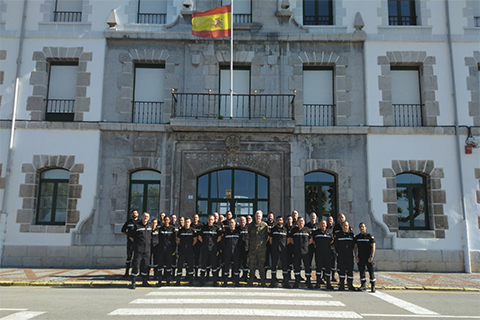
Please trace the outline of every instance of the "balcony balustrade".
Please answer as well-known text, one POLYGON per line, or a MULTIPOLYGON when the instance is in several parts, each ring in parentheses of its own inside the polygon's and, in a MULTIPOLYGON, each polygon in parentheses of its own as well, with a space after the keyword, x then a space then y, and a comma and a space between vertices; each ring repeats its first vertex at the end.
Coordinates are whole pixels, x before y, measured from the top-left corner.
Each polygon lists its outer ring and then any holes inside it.
POLYGON ((394 126, 422 126, 422 110, 423 104, 392 104, 393 110, 394 122, 394 126))
POLYGON ((142 24, 165 24, 166 22, 166 14, 162 13, 138 13, 137 19, 137 23, 142 24))
POLYGON ((74 119, 75 103, 75 99, 46 99, 46 121, 73 121, 74 119))
POLYGON ((158 124, 162 123, 162 111, 164 102, 159 102, 137 101, 133 101, 133 123, 150 124, 158 124))
POLYGON ((334 126, 335 105, 311 104, 306 104, 302 107, 304 107, 304 125, 309 126, 334 126))
POLYGON ((81 22, 82 16, 82 12, 61 11, 54 11, 54 22, 81 22))

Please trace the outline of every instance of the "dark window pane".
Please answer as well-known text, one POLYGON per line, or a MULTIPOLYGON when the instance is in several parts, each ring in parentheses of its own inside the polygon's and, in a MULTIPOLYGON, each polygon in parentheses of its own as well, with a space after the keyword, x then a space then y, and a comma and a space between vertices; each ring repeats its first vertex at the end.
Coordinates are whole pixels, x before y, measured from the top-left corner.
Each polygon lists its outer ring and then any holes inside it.
POLYGON ((323 215, 324 216, 334 215, 333 209, 334 189, 332 186, 322 186, 322 193, 321 197, 322 205, 322 212, 318 212, 321 211, 317 209, 317 216, 323 215))
POLYGON ((305 209, 307 213, 316 212, 318 212, 319 195, 318 190, 318 186, 316 185, 311 185, 307 184, 305 187, 305 202, 306 206, 305 209))
POLYGON ((262 199, 268 199, 268 180, 266 177, 259 175, 257 175, 258 183, 257 198, 262 199))
POLYGON ((317 14, 320 16, 329 16, 330 14, 330 1, 328 0, 319 0, 318 3, 318 9, 317 14))
POLYGON ((51 220, 51 212, 52 214, 51 208, 41 208, 39 209, 38 218, 38 222, 50 222, 51 220))
POLYGON ((234 197, 244 199, 251 199, 255 198, 255 173, 243 170, 234 170, 235 185, 234 192, 235 192, 234 197))
POLYGON ((254 207, 253 203, 249 202, 238 202, 238 200, 235 204, 235 214, 236 216, 241 215, 253 215, 254 213, 254 207))
POLYGON ((197 213, 201 216, 205 216, 207 215, 209 211, 208 210, 208 201, 204 200, 200 201, 197 201, 197 213))
POLYGON ((396 16, 398 15, 397 6, 397 1, 388 1, 388 11, 390 16, 396 16))
POLYGON ((425 206, 425 197, 424 190, 423 186, 421 187, 413 187, 412 190, 413 209, 414 222, 414 226, 417 227, 426 227, 425 206))
POLYGON ((197 192, 198 198, 208 198, 208 180, 209 174, 206 174, 198 178, 198 187, 197 192))
POLYGON ((131 201, 130 210, 138 210, 141 212, 143 209, 143 193, 144 191, 143 184, 139 184, 133 183, 131 186, 131 201))
POLYGON ((313 172, 305 175, 305 182, 329 182, 333 183, 335 180, 335 176, 331 174, 324 172, 313 172))
POLYGON ((409 207, 408 190, 407 188, 397 187, 397 201, 398 221, 399 227, 409 227, 410 225, 410 212, 409 207))
POLYGON ((268 201, 258 201, 257 206, 257 210, 262 210, 262 211, 264 214, 268 212, 268 201))
POLYGON ((211 213, 216 212, 217 212, 224 215, 226 212, 231 210, 230 207, 230 202, 212 202, 211 213))
POLYGON ((423 177, 415 174, 407 173, 403 173, 405 174, 400 174, 396 176, 396 183, 399 184, 424 184, 423 177))

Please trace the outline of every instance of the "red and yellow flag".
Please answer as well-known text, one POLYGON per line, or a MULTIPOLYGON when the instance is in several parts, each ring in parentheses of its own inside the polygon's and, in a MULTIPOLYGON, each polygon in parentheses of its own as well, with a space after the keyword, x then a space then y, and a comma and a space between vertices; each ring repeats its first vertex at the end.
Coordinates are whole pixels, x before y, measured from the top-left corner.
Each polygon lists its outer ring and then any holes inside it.
POLYGON ((224 5, 226 6, 219 7, 206 11, 202 11, 193 13, 192 18, 192 34, 195 36, 207 38, 230 37, 231 35, 231 5, 224 5))

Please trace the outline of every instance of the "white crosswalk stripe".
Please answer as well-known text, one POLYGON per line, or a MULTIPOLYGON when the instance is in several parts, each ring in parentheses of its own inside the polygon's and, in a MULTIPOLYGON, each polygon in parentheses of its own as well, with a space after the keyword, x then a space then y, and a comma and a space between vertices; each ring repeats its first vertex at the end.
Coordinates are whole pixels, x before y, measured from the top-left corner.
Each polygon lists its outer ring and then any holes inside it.
POLYGON ((331 294, 323 292, 304 292, 297 290, 258 288, 253 288, 173 287, 165 287, 146 294, 145 298, 134 299, 131 303, 132 308, 119 308, 108 314, 112 316, 157 316, 161 319, 169 319, 173 316, 177 316, 183 319, 195 319, 199 317, 248 317, 252 318, 263 317, 271 319, 276 318, 288 318, 293 319, 302 318, 359 319, 363 317, 356 312, 341 309, 347 306, 342 302, 334 300, 331 294))
MULTIPOLYGON (((20 311, 10 315, 0 318, 0 320, 26 320, 31 319, 35 317, 45 313, 46 312, 28 311, 20 311)), ((4 309, 0 309, 1 310, 6 310, 4 309)))

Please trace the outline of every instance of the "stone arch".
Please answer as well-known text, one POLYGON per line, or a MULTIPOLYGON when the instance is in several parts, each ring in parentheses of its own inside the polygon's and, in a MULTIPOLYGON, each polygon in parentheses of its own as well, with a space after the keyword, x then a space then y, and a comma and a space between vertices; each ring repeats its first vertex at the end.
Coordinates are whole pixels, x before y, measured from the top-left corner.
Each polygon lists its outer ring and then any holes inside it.
POLYGON ((32 163, 26 163, 22 164, 22 171, 25 175, 25 183, 20 184, 19 196, 23 199, 22 209, 17 210, 16 223, 20 223, 20 232, 45 233, 67 233, 74 229, 79 221, 80 213, 77 209, 77 205, 82 193, 82 186, 79 182, 80 176, 84 170, 84 165, 80 163, 75 163, 75 156, 71 155, 34 155, 32 163), (35 220, 38 196, 38 185, 41 172, 51 169, 58 169, 69 170, 69 190, 67 216, 65 225, 36 225, 35 220))
POLYGON ((448 216, 444 214, 444 205, 446 202, 446 192, 442 189, 441 180, 444 176, 443 168, 435 168, 433 160, 392 160, 392 168, 383 168, 383 176, 386 181, 386 189, 383 190, 383 202, 387 204, 387 214, 383 214, 383 221, 388 227, 390 231, 397 234, 397 237, 404 238, 445 238, 445 230, 449 230, 448 220, 448 216), (430 226, 430 230, 414 230, 410 231, 404 230, 399 230, 398 223, 397 191, 396 186, 396 176, 402 173, 413 173, 421 175, 427 178, 427 194, 430 226))

